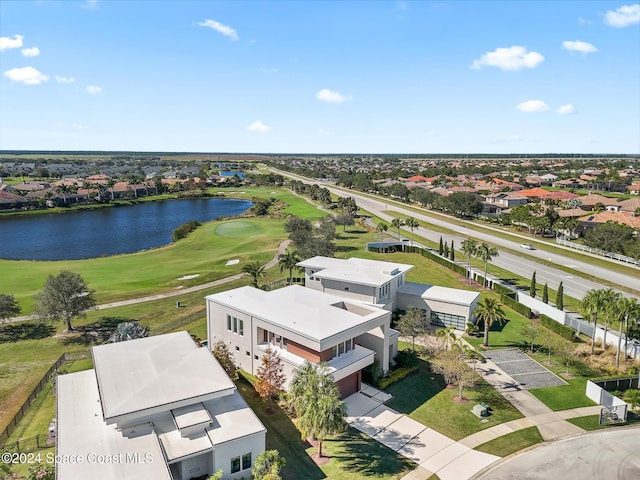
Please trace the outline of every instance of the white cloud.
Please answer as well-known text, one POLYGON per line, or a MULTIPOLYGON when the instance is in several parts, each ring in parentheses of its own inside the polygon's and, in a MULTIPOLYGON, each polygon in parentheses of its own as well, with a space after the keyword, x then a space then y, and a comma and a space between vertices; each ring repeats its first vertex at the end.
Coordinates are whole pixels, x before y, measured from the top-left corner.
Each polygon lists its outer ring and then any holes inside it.
POLYGON ((563 44, 563 49, 584 53, 591 53, 599 51, 595 46, 589 43, 577 40, 575 41, 563 41, 562 46, 563 44))
POLYGON ((548 110, 549 106, 544 102, 540 100, 530 100, 521 103, 516 106, 516 108, 523 112, 529 113, 532 112, 542 112, 548 110))
POLYGON ((516 71, 525 68, 533 68, 539 65, 544 59, 543 55, 533 51, 529 52, 524 46, 512 46, 505 48, 498 48, 491 52, 487 52, 478 59, 474 61, 470 68, 475 69, 480 69, 484 66, 490 66, 499 68, 506 71, 516 71))
POLYGON ((226 25, 220 23, 214 20, 208 19, 202 22, 197 23, 197 25, 211 28, 228 37, 235 41, 239 39, 239 37, 234 29, 226 25))
POLYGON ((316 98, 319 100, 324 101, 329 103, 333 103, 340 104, 346 101, 351 101, 353 97, 348 97, 344 96, 338 92, 327 89, 323 89, 316 93, 316 98))
POLYGON ((63 83, 67 84, 72 83, 76 80, 72 77, 65 77, 57 75, 55 75, 55 80, 59 83, 63 83))
POLYGON ((23 46, 23 35, 13 35, 13 39, 9 37, 0 37, 0 52, 6 49, 15 48, 19 48, 23 46))
POLYGON ((86 90, 89 94, 96 95, 101 93, 103 89, 101 88, 103 87, 90 85, 86 87, 86 90))
POLYGON ((638 23, 640 23, 640 4, 634 4, 632 5, 624 5, 614 11, 607 11, 605 15, 604 23, 612 27, 621 28, 638 23))
POLYGON ((18 68, 14 68, 4 72, 4 75, 13 81, 17 82, 21 82, 27 85, 32 85, 39 84, 48 80, 50 78, 34 68, 29 66, 28 67, 18 68))
POLYGON ((555 111, 559 114, 562 115, 566 115, 575 113, 575 109, 572 104, 568 104, 566 105, 561 106, 555 111))
POLYGON ((593 22, 585 19, 583 17, 579 17, 578 22, 579 24, 584 25, 593 25, 593 22))
POLYGON ((246 128, 248 129, 246 130, 259 133, 266 133, 273 129, 271 127, 267 125, 266 125, 260 121, 259 120, 254 122, 246 128))
POLYGON ((38 48, 39 47, 33 47, 29 48, 26 48, 21 50, 22 55, 26 57, 34 57, 39 56, 40 52, 38 48))

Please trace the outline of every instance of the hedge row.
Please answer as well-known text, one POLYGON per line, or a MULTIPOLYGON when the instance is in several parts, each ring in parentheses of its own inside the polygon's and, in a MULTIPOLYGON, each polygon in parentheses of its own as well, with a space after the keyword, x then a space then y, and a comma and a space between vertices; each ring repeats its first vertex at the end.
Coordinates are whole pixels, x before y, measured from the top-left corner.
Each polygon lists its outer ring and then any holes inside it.
POLYGON ((568 340, 572 340, 576 333, 574 329, 568 326, 561 324, 549 317, 541 313, 540 318, 540 322, 543 326, 559 335, 564 338, 568 340))
POLYGON ((174 242, 186 237, 190 233, 199 227, 201 223, 197 221, 191 221, 181 225, 173 231, 172 237, 174 242))
POLYGON ((505 305, 518 313, 519 313, 527 318, 531 318, 533 317, 531 309, 527 306, 520 303, 509 295, 503 294, 501 297, 501 302, 505 305))
POLYGON ((405 246, 405 251, 412 253, 418 253, 423 256, 463 276, 466 276, 466 268, 453 262, 450 260, 423 248, 412 246, 405 246))
POLYGON ((401 367, 394 370, 390 370, 387 375, 383 378, 379 380, 378 385, 379 388, 384 389, 390 385, 398 381, 403 379, 409 375, 418 371, 418 366, 408 368, 406 367, 401 367))
POLYGON ((494 281, 493 286, 493 290, 502 295, 506 295, 510 297, 515 298, 516 292, 494 281))

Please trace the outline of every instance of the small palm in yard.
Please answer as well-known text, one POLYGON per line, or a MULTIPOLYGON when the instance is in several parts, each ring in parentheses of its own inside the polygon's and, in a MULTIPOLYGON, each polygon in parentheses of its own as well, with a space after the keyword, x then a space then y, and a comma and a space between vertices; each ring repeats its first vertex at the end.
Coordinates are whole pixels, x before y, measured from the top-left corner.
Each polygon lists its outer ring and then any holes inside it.
POLYGON ((399 218, 396 217, 395 219, 394 217, 391 223, 392 227, 397 229, 398 235, 399 239, 401 235, 400 233, 400 229, 404 224, 403 220, 399 218))
POLYGON ((302 260, 299 256, 296 251, 287 250, 283 253, 278 256, 278 261, 279 267, 281 272, 288 270, 289 274, 289 285, 292 285, 292 280, 293 270, 300 270, 302 269, 296 265, 302 260))
POLYGON ((289 391, 289 395, 298 417, 298 426, 304 438, 311 436, 318 440, 318 455, 322 458, 322 442, 329 436, 343 432, 346 428, 346 406, 340 398, 339 390, 326 364, 313 365, 306 361, 304 365, 295 372, 289 391))
POLYGON ((254 288, 259 288, 258 282, 260 278, 264 277, 265 273, 265 266, 261 265, 260 266, 260 262, 256 261, 249 264, 243 265, 242 271, 247 274, 251 277, 251 286, 256 287, 254 288))
POLYGON ((377 224, 376 229, 380 234, 380 241, 382 244, 383 240, 383 235, 388 229, 388 224, 386 224, 386 223, 382 221, 377 224))
POLYGON ((461 245, 463 253, 467 255, 467 270, 469 278, 469 284, 471 284, 471 273, 470 269, 471 265, 471 257, 476 255, 477 250, 478 246, 477 241, 469 238, 464 240, 461 245))
POLYGON ((117 325, 116 329, 109 339, 109 343, 114 343, 119 342, 142 338, 149 336, 149 334, 146 328, 142 326, 136 321, 129 322, 122 322, 117 325))
POLYGON ((489 345, 489 328, 496 322, 502 323, 504 320, 505 314, 501 306, 498 301, 492 298, 486 298, 478 304, 477 314, 478 320, 484 322, 484 335, 483 346, 488 347, 489 345))
POLYGON ((498 250, 494 247, 489 246, 488 244, 483 242, 476 250, 475 254, 480 260, 484 262, 484 286, 488 285, 487 277, 487 273, 488 263, 490 261, 495 257, 499 256, 498 250))

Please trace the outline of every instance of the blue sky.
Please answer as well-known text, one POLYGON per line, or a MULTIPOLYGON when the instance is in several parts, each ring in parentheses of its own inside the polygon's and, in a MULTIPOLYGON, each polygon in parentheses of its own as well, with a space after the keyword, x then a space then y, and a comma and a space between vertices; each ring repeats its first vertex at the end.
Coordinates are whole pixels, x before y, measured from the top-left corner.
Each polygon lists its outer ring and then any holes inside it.
POLYGON ((494 1, 421 2, 405 1, 264 1, 200 2, 144 1, 1 1, 0 11, 0 149, 303 153, 640 153, 640 4, 629 1, 494 1))

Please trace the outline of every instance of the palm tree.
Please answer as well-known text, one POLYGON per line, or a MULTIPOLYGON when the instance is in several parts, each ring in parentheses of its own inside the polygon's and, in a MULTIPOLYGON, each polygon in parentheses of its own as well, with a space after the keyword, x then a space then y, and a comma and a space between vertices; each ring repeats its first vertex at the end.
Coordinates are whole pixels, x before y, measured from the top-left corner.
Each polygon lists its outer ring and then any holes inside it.
POLYGON ((483 346, 488 347, 489 333, 490 327, 496 322, 502 323, 504 319, 505 314, 497 300, 492 298, 486 298, 478 304, 478 311, 477 318, 484 323, 484 337, 483 346))
POLYGON ((484 269, 483 286, 486 286, 488 284, 487 279, 487 272, 488 262, 495 257, 497 257, 499 254, 498 250, 494 247, 489 246, 487 243, 484 242, 477 248, 476 255, 480 260, 484 262, 484 269))
POLYGON ((400 238, 400 229, 404 224, 403 220, 397 217, 393 219, 391 223, 392 227, 397 229, 398 235, 399 240, 400 238))
MULTIPOLYGON (((616 317, 618 317, 620 321, 618 336, 618 341, 616 357, 616 368, 619 368, 623 326, 625 326, 625 331, 628 331, 629 319, 632 318, 637 318, 640 314, 640 305, 635 298, 627 298, 620 296, 617 300, 614 307, 616 317)), ((625 336, 625 359, 626 357, 626 350, 627 346, 625 336)))
POLYGON ((379 221, 376 227, 376 230, 380 233, 381 237, 380 241, 383 242, 383 233, 387 231, 388 230, 388 226, 385 222, 379 221))
POLYGON ((444 339, 445 343, 445 350, 449 350, 450 342, 452 347, 456 342, 457 338, 455 332, 455 327, 449 326, 438 330, 437 329, 436 336, 444 339))
POLYGON ((257 261, 243 266, 242 271, 252 277, 251 284, 254 288, 259 288, 258 284, 258 280, 265 275, 265 266, 262 265, 257 261))
POLYGON ((609 325, 609 321, 616 315, 616 304, 621 295, 617 292, 610 288, 603 291, 604 301, 604 314, 605 322, 603 338, 603 348, 606 348, 606 339, 609 325))
MULTIPOLYGON (((322 442, 329 436, 343 431, 346 427, 346 406, 340 398, 339 390, 326 364, 322 363, 317 366, 313 366, 313 372, 303 366, 304 374, 304 382, 310 382, 306 385, 298 385, 304 393, 303 397, 297 399, 296 403, 305 405, 301 408, 302 412, 298 411, 299 417, 298 425, 304 437, 312 436, 318 440, 318 454, 322 458, 322 442)), ((299 373, 297 371, 294 380, 299 373)))
POLYGON ((415 218, 411 217, 405 221, 405 225, 410 229, 411 233, 411 246, 413 246, 413 233, 415 229, 417 229, 420 225, 418 221, 415 218))
POLYGON ((588 319, 588 321, 593 321, 594 329, 591 339, 591 355, 595 355, 595 339, 598 315, 604 309, 604 290, 600 289, 594 289, 587 291, 583 298, 578 303, 579 307, 582 312, 588 319))
POLYGON ((296 251, 287 250, 283 253, 278 256, 278 261, 280 272, 287 270, 289 271, 289 285, 293 284, 292 283, 292 273, 294 269, 301 270, 297 265, 301 260, 296 251))
POLYGON ((469 284, 471 284, 471 274, 470 270, 471 262, 471 257, 476 255, 478 247, 478 244, 476 240, 469 238, 464 240, 461 244, 462 252, 467 255, 467 272, 469 279, 469 284))

